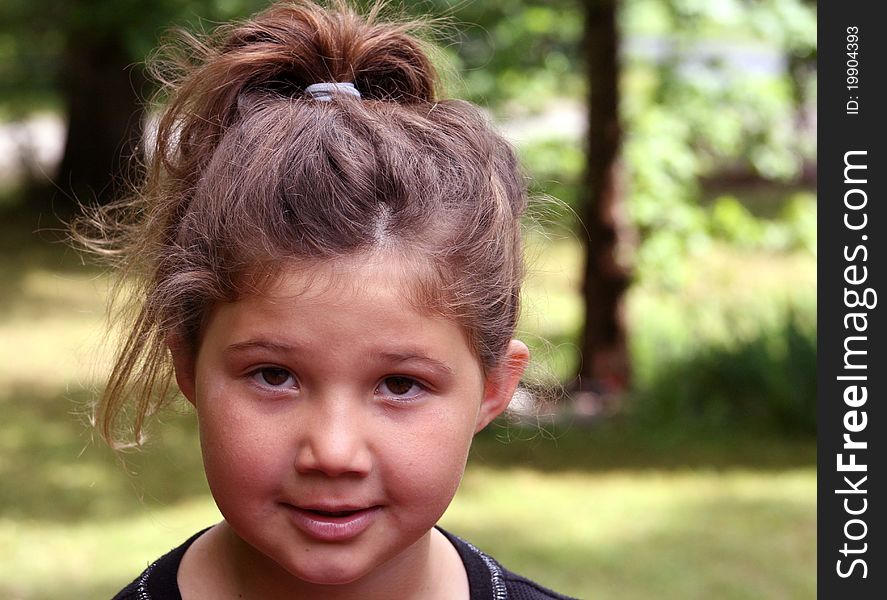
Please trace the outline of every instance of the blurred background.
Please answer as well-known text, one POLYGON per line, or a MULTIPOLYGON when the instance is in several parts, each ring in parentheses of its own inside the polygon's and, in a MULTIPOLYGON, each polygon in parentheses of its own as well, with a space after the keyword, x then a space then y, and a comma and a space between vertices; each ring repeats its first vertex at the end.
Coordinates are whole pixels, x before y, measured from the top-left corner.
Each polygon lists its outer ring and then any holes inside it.
MULTIPOLYGON (((520 335, 533 347, 536 365, 528 387, 563 391, 542 416, 504 420, 478 435, 464 483, 442 524, 529 577, 579 598, 809 598, 815 596, 815 519, 816 5, 803 0, 430 0, 403 2, 405 11, 449 18, 437 37, 449 93, 481 104, 519 150, 538 201, 527 223, 529 269, 520 335)), ((108 598, 163 552, 219 518, 203 478, 193 416, 183 405, 164 414, 144 450, 114 455, 89 430, 89 410, 108 364, 105 306, 109 277, 64 244, 63 224, 81 203, 106 202, 120 192, 152 113, 144 101, 153 92, 142 63, 170 24, 208 31, 219 21, 246 15, 268 4, 258 0, 2 0, 0 15, 0 480, 0 597, 12 599, 108 598)))

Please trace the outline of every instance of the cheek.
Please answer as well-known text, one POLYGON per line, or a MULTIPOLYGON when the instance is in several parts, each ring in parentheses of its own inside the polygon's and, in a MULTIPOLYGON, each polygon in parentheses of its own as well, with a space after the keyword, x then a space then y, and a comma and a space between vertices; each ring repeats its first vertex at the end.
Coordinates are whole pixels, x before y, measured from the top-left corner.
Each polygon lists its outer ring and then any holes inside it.
MULTIPOLYGON (((212 493, 220 503, 232 498, 248 499, 247 491, 272 491, 287 471, 287 453, 275 442, 278 438, 269 430, 267 424, 259 425, 244 415, 238 413, 233 403, 227 403, 218 396, 208 395, 201 399, 198 410, 199 431, 205 471, 212 493)), ((290 463, 289 472, 293 471, 290 463)))
POLYGON ((392 435, 387 441, 385 468, 388 474, 389 492, 393 498, 416 505, 426 505, 442 512, 453 498, 462 478, 472 438, 474 420, 463 415, 455 419, 453 415, 437 414, 414 424, 405 432, 400 430, 399 435, 392 435))

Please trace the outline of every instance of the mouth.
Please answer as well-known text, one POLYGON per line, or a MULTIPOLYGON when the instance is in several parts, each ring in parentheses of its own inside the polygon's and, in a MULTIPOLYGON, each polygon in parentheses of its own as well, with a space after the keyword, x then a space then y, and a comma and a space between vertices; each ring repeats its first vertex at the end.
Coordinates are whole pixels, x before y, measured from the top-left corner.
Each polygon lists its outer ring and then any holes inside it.
POLYGON ((327 517, 346 517, 362 510, 366 510, 371 507, 363 508, 346 508, 332 509, 312 508, 308 506, 297 506, 296 508, 312 513, 327 517))
POLYGON ((372 509, 378 506, 371 501, 365 502, 343 501, 341 502, 327 501, 311 501, 289 502, 287 504, 298 509, 321 514, 334 515, 341 515, 372 509))
POLYGON ((366 510, 370 510, 375 507, 341 509, 335 510, 327 510, 304 507, 293 507, 297 509, 321 518, 332 518, 349 517, 366 510))
POLYGON ((349 506, 322 506, 285 504, 293 522, 306 536, 321 541, 329 542, 346 541, 357 536, 370 527, 379 515, 382 509, 380 505, 372 505, 363 507, 349 506))

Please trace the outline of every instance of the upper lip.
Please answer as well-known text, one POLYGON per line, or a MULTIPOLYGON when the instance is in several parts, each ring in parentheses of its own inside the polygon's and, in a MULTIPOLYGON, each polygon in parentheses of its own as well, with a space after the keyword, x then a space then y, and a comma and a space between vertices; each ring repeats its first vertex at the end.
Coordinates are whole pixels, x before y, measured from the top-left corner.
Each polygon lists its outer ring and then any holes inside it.
POLYGON ((350 503, 348 504, 337 504, 321 502, 313 503, 291 503, 290 505, 298 509, 304 510, 324 512, 353 512, 373 508, 377 505, 371 503, 358 505, 350 503))

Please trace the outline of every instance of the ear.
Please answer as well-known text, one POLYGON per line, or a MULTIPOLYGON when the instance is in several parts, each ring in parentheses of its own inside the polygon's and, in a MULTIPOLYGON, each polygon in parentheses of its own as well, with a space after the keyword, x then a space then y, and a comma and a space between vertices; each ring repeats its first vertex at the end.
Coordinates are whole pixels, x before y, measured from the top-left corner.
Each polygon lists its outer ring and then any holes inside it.
POLYGON ((176 381, 180 390, 189 402, 193 405, 196 401, 195 390, 195 352, 185 340, 180 333, 172 333, 167 338, 167 345, 172 356, 176 381))
POLYGON ((484 388, 484 394, 476 421, 475 434, 481 430, 506 409, 511 401, 526 367, 529 361, 529 351, 526 345, 518 340, 511 340, 508 346, 505 357, 495 369, 487 375, 484 388))

